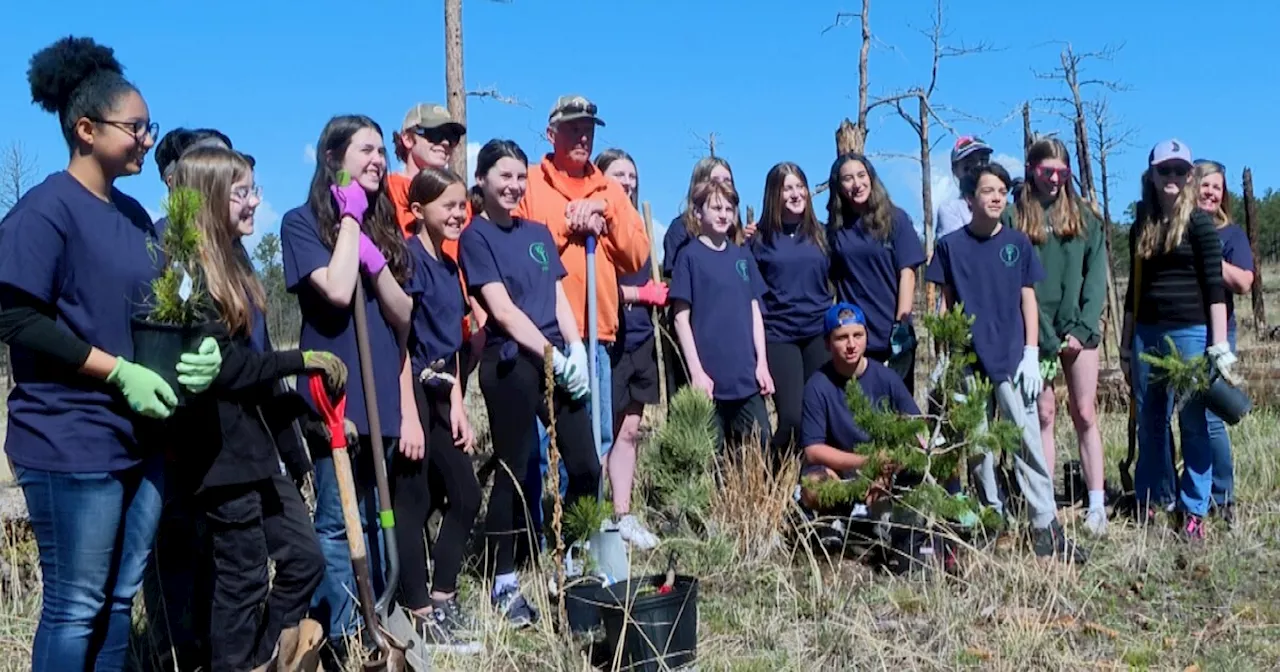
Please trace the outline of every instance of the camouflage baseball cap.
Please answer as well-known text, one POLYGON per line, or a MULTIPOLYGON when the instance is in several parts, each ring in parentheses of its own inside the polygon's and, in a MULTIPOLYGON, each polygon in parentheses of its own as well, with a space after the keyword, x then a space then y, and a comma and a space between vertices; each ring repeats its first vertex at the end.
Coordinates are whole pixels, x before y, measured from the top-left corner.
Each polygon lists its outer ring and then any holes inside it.
POLYGON ((467 132, 465 126, 452 118, 446 108, 438 104, 426 103, 418 103, 409 110, 405 117, 401 130, 406 131, 412 128, 434 129, 439 128, 451 130, 462 136, 467 132))
POLYGON ((597 106, 584 96, 571 94, 559 97, 549 116, 549 124, 553 125, 566 121, 586 118, 594 120, 595 124, 601 126, 606 125, 597 115, 597 106))

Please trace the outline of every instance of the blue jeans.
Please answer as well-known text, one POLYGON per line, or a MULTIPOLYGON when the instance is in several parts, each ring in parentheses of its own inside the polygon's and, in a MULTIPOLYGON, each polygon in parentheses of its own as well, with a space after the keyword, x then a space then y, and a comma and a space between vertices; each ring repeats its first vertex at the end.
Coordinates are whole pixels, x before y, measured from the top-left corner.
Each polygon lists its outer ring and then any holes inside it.
MULTIPOLYGON (((1209 423, 1208 428, 1213 458, 1212 465, 1212 502, 1214 506, 1220 507, 1234 502, 1234 471, 1232 447, 1225 422, 1215 414, 1209 412, 1209 423)), ((1228 323, 1228 339, 1233 353, 1237 352, 1237 333, 1235 320, 1228 323)))
MULTIPOLYGON (((325 626, 330 640, 335 641, 357 634, 361 621, 354 596, 358 594, 346 533, 336 474, 332 457, 326 454, 314 459, 314 477, 316 508, 314 515, 315 530, 325 561, 325 575, 311 598, 311 616, 325 626)), ((361 436, 362 447, 352 460, 360 521, 365 533, 365 542, 371 577, 375 595, 381 595, 385 589, 384 555, 379 524, 370 525, 367 521, 378 520, 378 498, 371 454, 368 445, 368 437, 361 436)), ((395 451, 395 440, 386 440, 385 447, 389 470, 395 451)))
POLYGON ((1185 359, 1199 355, 1205 351, 1207 329, 1204 325, 1173 328, 1139 324, 1134 333, 1133 384, 1137 410, 1139 451, 1135 475, 1135 490, 1139 503, 1151 506, 1164 505, 1174 500, 1176 486, 1181 509, 1194 515, 1205 516, 1208 510, 1213 477, 1213 455, 1210 434, 1211 416, 1198 394, 1188 399, 1179 414, 1180 443, 1184 467, 1180 482, 1176 478, 1172 449, 1171 419, 1175 406, 1174 396, 1166 385, 1158 380, 1159 372, 1139 357, 1139 353, 1169 354, 1168 337, 1185 359))
MULTIPOLYGON (((540 531, 542 527, 542 482, 549 470, 549 436, 544 425, 539 418, 538 426, 539 450, 532 454, 522 487, 529 513, 529 524, 531 529, 540 531)), ((598 389, 600 420, 597 430, 600 437, 599 455, 602 462, 611 449, 613 441, 613 410, 612 363, 610 355, 610 344, 597 343, 596 380, 598 389)), ((568 473, 562 462, 560 468, 560 493, 562 497, 567 493, 568 473)))
POLYGON ((157 455, 134 467, 117 472, 61 473, 15 466, 15 475, 24 492, 32 528, 36 537, 43 580, 43 609, 32 647, 32 672, 91 669, 112 671, 124 668, 129 647, 133 599, 140 586, 160 518, 163 494, 163 458, 157 455))

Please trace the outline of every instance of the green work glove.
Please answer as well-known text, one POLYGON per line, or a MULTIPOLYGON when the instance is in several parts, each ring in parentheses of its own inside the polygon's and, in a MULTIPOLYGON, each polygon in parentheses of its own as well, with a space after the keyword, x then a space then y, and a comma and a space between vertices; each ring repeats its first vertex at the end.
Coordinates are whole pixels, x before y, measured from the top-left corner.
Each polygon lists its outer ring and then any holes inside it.
POLYGON ((133 411, 148 418, 163 419, 169 417, 177 403, 176 397, 170 385, 153 371, 127 360, 122 357, 117 357, 116 364, 105 380, 118 388, 133 411))
POLYGON ((344 362, 338 357, 330 352, 308 350, 302 352, 304 365, 309 372, 317 372, 322 376, 325 386, 331 397, 337 397, 344 391, 347 383, 348 371, 344 362))
POLYGON ((176 367, 178 383, 194 393, 201 393, 208 389, 220 371, 222 363, 222 354, 216 340, 210 337, 205 337, 201 342, 196 353, 183 353, 176 367))
POLYGON ((1048 384, 1055 380, 1059 373, 1061 368, 1060 361, 1057 356, 1047 359, 1040 359, 1041 378, 1048 384))

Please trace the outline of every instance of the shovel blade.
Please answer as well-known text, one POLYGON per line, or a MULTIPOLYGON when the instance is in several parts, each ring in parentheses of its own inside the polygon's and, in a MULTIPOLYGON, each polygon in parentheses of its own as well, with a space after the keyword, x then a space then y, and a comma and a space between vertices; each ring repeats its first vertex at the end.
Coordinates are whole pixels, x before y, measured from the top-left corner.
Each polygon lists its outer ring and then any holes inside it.
POLYGON ((425 672, 430 669, 426 645, 421 634, 415 626, 412 619, 403 608, 397 606, 392 608, 388 618, 384 620, 383 625, 390 640, 396 643, 395 650, 405 662, 409 669, 419 672, 425 672))

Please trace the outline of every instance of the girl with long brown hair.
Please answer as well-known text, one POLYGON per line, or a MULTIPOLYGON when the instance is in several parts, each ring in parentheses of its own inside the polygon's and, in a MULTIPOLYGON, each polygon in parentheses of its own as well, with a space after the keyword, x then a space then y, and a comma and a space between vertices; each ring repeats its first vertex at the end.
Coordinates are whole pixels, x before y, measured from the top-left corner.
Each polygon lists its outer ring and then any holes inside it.
POLYGON ((1205 537, 1204 516, 1208 513, 1212 476, 1212 454, 1209 434, 1210 414, 1201 395, 1191 395, 1180 404, 1179 423, 1184 471, 1176 494, 1169 422, 1175 406, 1173 392, 1141 354, 1171 355, 1170 343, 1184 359, 1204 352, 1214 368, 1230 381, 1234 379, 1231 368, 1236 361, 1227 339, 1225 295, 1222 268, 1222 245, 1211 214, 1199 209, 1199 185, 1191 179, 1192 157, 1189 147, 1177 139, 1158 143, 1149 154, 1149 167, 1142 177, 1142 198, 1130 237, 1133 258, 1120 355, 1132 386, 1138 419, 1138 457, 1135 480, 1139 516, 1145 523, 1158 507, 1175 503, 1184 515, 1182 529, 1187 538, 1201 539, 1205 537))
POLYGON ((1096 399, 1101 333, 1101 317, 1106 295, 1106 248, 1100 221, 1079 198, 1073 185, 1069 149, 1057 138, 1041 138, 1029 147, 1026 159, 1027 177, 1016 200, 1016 227, 1030 238, 1046 274, 1036 287, 1039 321, 1040 360, 1045 386, 1038 402, 1042 448, 1051 477, 1056 465, 1055 435, 1056 399, 1052 383, 1060 366, 1065 371, 1069 400, 1069 411, 1075 428, 1088 494, 1088 508, 1084 526, 1092 533, 1102 535, 1106 529, 1102 441, 1097 422, 1096 399))

